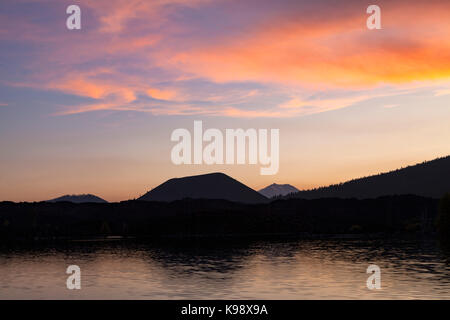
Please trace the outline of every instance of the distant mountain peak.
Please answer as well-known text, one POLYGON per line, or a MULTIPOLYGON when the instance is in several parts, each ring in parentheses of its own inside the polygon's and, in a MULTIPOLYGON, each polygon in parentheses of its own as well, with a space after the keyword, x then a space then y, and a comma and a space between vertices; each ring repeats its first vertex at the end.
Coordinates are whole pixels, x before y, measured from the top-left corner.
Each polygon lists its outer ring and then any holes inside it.
POLYGON ((258 191, 261 194, 268 198, 271 198, 275 196, 284 196, 289 194, 292 193, 298 192, 299 190, 293 186, 289 184, 280 184, 272 183, 272 184, 258 191))
POLYGON ((266 203, 268 199, 254 190, 225 174, 218 172, 212 173, 170 179, 143 195, 137 200, 150 201, 159 201, 168 202, 187 198, 198 199, 220 199, 244 203, 266 203))
POLYGON ((90 194, 83 194, 75 195, 77 194, 70 195, 68 194, 51 200, 47 200, 47 202, 62 202, 67 201, 65 202, 82 203, 107 203, 107 201, 97 196, 90 194))

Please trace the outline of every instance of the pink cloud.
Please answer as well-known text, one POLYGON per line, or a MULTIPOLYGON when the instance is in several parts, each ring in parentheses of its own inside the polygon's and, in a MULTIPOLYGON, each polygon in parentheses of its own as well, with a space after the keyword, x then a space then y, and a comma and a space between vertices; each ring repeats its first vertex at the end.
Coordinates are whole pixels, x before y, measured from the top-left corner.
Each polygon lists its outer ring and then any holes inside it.
MULTIPOLYGON (((0 33, 0 38, 16 38, 27 43, 40 44, 27 68, 36 71, 20 83, 15 84, 72 94, 97 100, 80 106, 67 106, 61 115, 102 110, 131 110, 161 114, 203 114, 236 117, 281 117, 314 113, 346 107, 360 102, 371 96, 367 95, 312 100, 298 94, 285 94, 285 103, 274 102, 270 108, 261 108, 252 101, 261 93, 255 89, 237 95, 230 89, 225 89, 219 94, 206 94, 201 87, 181 89, 179 83, 195 79, 205 79, 213 83, 254 82, 267 84, 275 88, 301 88, 309 91, 342 88, 346 90, 370 90, 380 85, 406 85, 414 81, 423 82, 450 78, 450 26, 442 21, 450 21, 450 4, 431 2, 426 6, 421 3, 410 7, 405 1, 383 2, 382 9, 383 30, 369 31, 365 28, 365 6, 346 7, 318 10, 316 16, 299 12, 267 12, 263 20, 243 25, 240 32, 221 33, 215 38, 190 33, 190 25, 169 18, 181 8, 197 9, 199 13, 203 7, 219 3, 206 0, 167 0, 149 1, 127 0, 86 0, 79 3, 95 20, 89 27, 78 33, 60 29, 52 31, 53 24, 42 26, 20 17, 18 22, 6 17, 11 34, 0 33), (160 100, 160 103, 138 101, 141 96, 160 100), (240 104, 245 104, 252 109, 247 110, 240 104)), ((231 1, 226 5, 234 8, 243 4, 231 1)), ((234 19, 231 8, 229 19, 234 19)))

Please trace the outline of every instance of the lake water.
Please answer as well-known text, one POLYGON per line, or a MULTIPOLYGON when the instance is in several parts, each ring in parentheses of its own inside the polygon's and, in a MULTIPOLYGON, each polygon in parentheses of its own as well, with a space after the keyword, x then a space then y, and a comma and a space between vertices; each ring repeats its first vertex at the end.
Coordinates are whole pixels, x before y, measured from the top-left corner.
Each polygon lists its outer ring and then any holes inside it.
POLYGON ((440 251, 434 241, 299 240, 291 241, 230 242, 224 241, 217 243, 206 239, 195 242, 177 242, 150 244, 120 241, 90 241, 54 246, 0 249, 0 299, 6 299, 450 299, 450 259, 440 251), (381 290, 369 290, 366 286, 366 269, 371 263, 381 267, 381 290), (81 290, 67 290, 65 269, 70 265, 78 265, 81 269, 81 290))

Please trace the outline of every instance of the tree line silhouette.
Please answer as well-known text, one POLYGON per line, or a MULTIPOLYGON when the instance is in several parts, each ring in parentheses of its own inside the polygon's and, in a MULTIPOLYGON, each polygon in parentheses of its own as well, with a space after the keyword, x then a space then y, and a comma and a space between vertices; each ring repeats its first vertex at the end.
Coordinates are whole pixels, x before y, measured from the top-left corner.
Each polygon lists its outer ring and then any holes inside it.
POLYGON ((384 173, 351 180, 347 182, 302 191, 290 194, 281 198, 294 198, 313 199, 334 197, 345 198, 374 198, 386 195, 399 195, 412 194, 439 199, 446 193, 450 191, 450 156, 424 162, 411 166, 384 173))
POLYGON ((357 234, 367 235, 380 234, 384 236, 390 236, 398 234, 435 234, 436 230, 435 222, 438 215, 439 200, 412 195, 388 196, 375 199, 341 199, 335 198, 315 200, 296 199, 278 200, 261 204, 246 204, 220 200, 187 199, 171 202, 126 201, 118 203, 84 203, 56 202, 22 203, 0 202, 0 242, 84 238, 115 236, 145 238, 174 237, 250 237, 274 236, 319 237, 323 236, 357 234))

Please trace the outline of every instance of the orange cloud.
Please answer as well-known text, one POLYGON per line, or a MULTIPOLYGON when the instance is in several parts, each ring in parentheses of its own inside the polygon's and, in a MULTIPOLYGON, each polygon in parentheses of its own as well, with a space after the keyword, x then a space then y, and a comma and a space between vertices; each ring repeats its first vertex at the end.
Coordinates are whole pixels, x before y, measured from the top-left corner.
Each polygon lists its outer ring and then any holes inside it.
POLYGON ((162 100, 174 100, 177 96, 177 94, 175 90, 161 90, 156 88, 152 88, 147 90, 147 94, 151 97, 155 99, 162 100))
POLYGON ((450 20, 450 11, 437 8, 407 6, 383 11, 383 30, 368 31, 365 27, 366 16, 361 14, 320 21, 313 20, 304 22, 283 21, 275 20, 238 37, 231 37, 215 44, 205 44, 187 51, 174 53, 167 59, 160 57, 162 61, 199 77, 205 77, 217 82, 242 81, 257 81, 299 84, 310 87, 323 86, 363 87, 386 83, 403 83, 415 81, 450 78, 450 25, 441 22, 450 20))
POLYGON ((128 103, 133 101, 137 98, 134 89, 117 84, 88 79, 81 75, 71 75, 66 78, 53 83, 48 84, 46 88, 60 90, 67 93, 73 93, 78 95, 95 99, 105 98, 109 95, 115 95, 120 98, 123 102, 128 103))
MULTIPOLYGON (((369 90, 378 85, 393 84, 404 87, 415 81, 420 83, 450 78, 450 23, 450 4, 443 4, 430 0, 430 5, 416 4, 412 7, 405 1, 382 2, 382 30, 368 31, 365 26, 366 17, 364 5, 346 6, 333 9, 323 0, 309 12, 288 9, 292 3, 286 2, 283 12, 272 13, 268 4, 264 17, 251 23, 237 22, 243 24, 240 32, 212 29, 211 33, 217 32, 217 37, 203 34, 189 33, 196 23, 181 14, 186 6, 197 9, 196 13, 208 13, 211 8, 203 12, 201 6, 212 1, 206 0, 83 0, 80 5, 89 7, 95 23, 81 33, 50 33, 42 27, 33 30, 31 23, 24 23, 22 29, 25 38, 36 42, 45 39, 48 48, 33 56, 31 70, 38 70, 34 79, 27 78, 28 86, 56 90, 98 100, 82 106, 69 106, 64 113, 69 114, 101 110, 133 110, 164 114, 203 114, 236 117, 282 117, 315 113, 346 107, 373 97, 367 94, 343 96, 338 94, 338 98, 308 99, 309 94, 299 94, 302 90, 310 92, 332 88, 369 90), (269 84, 271 92, 281 93, 282 97, 273 98, 273 105, 258 106, 254 104, 265 99, 262 90, 250 86, 236 91, 209 83, 203 87, 203 80, 217 82, 252 82, 269 84), (183 19, 171 21, 167 18, 178 8, 183 19), (141 96, 157 99, 159 103, 140 101, 141 96), (183 81, 202 79, 183 88, 183 81), (94 70, 84 71, 93 65, 94 70)), ((243 5, 238 1, 229 1, 230 16, 223 16, 233 21, 232 7, 243 5)), ((447 94, 441 90, 436 95, 447 94)))

